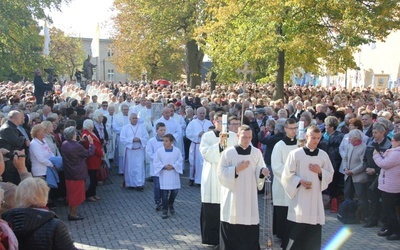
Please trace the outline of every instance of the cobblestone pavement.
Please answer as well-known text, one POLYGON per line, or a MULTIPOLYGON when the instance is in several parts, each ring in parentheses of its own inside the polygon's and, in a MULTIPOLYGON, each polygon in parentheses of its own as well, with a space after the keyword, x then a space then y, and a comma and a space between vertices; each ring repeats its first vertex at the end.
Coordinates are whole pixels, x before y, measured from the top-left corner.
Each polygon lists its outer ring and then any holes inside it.
MULTIPOLYGON (((182 187, 178 194, 175 204, 176 214, 166 219, 161 219, 161 212, 155 211, 151 182, 146 182, 144 190, 140 191, 122 188, 122 176, 118 175, 114 169, 110 177, 103 185, 98 187, 98 195, 103 199, 95 203, 85 202, 79 209, 79 214, 86 218, 81 221, 68 222, 67 217, 67 209, 60 201, 55 211, 61 220, 65 221, 74 241, 76 246, 81 249, 172 249, 211 249, 211 247, 201 243, 199 219, 200 209, 200 186, 189 187, 187 174, 182 176, 181 181, 182 187)), ((359 224, 348 226, 352 234, 340 249, 400 249, 400 241, 390 242, 383 238, 376 235, 379 228, 364 228, 359 224)), ((344 226, 336 219, 336 215, 326 211, 326 224, 323 228, 323 245, 325 249, 327 242, 344 226)), ((260 199, 260 215, 263 209, 263 195, 259 195, 260 199)), ((279 241, 275 239, 274 244, 274 249, 279 249, 279 241)))

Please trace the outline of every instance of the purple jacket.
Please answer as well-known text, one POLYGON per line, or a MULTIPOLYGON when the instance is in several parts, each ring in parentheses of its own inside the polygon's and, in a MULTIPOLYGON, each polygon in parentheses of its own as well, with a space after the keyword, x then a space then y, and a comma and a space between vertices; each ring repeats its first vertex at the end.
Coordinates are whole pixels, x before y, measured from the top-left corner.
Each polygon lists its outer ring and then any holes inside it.
POLYGON ((71 140, 69 141, 67 140, 62 143, 61 149, 61 153, 63 161, 63 166, 65 174, 65 179, 70 180, 86 180, 88 177, 88 172, 86 162, 86 158, 94 154, 94 146, 92 145, 89 146, 89 149, 85 149, 81 144, 76 141, 71 140))
POLYGON ((383 154, 383 157, 378 154, 374 154, 373 158, 377 166, 379 166, 381 169, 379 177, 379 182, 378 189, 385 192, 390 193, 400 193, 400 161, 399 163, 400 155, 400 146, 395 148, 389 149, 383 154))

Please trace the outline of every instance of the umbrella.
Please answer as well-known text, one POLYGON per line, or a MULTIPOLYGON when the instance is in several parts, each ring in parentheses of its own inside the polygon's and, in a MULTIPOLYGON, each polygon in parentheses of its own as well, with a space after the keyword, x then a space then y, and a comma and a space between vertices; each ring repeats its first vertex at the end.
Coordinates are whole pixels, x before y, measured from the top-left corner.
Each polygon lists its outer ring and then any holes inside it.
POLYGON ((168 80, 162 79, 158 80, 156 82, 157 85, 166 87, 167 86, 171 85, 171 84, 168 80))

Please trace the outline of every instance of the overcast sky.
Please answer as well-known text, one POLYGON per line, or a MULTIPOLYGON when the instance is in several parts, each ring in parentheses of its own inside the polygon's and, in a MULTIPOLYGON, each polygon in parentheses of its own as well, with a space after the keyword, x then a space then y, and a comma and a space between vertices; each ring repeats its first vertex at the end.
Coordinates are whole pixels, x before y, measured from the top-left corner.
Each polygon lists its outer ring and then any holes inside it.
POLYGON ((50 14, 53 20, 53 24, 50 24, 49 27, 55 27, 61 29, 68 35, 86 38, 93 38, 97 23, 100 23, 100 38, 109 38, 113 27, 111 18, 115 12, 113 13, 112 9, 113 0, 72 0, 72 2, 68 4, 63 4, 61 8, 62 12, 51 11, 50 14))

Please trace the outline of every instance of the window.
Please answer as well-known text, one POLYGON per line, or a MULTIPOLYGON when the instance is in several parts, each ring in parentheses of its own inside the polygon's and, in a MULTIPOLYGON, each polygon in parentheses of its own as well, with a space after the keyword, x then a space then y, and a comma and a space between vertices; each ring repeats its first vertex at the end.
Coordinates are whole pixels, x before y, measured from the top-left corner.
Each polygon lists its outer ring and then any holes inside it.
POLYGON ((113 81, 114 79, 114 69, 108 69, 108 75, 107 73, 108 77, 108 81, 113 81))
POLYGON ((113 53, 111 48, 108 48, 108 57, 114 56, 113 55, 113 53))

